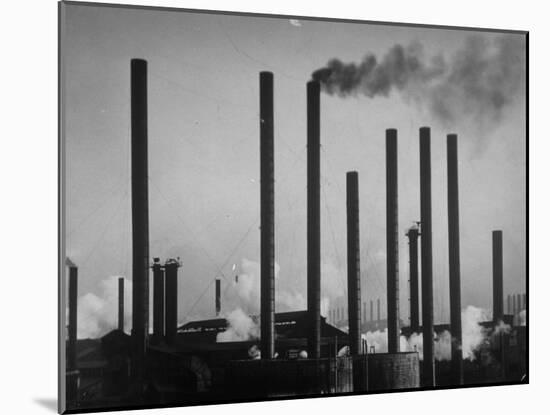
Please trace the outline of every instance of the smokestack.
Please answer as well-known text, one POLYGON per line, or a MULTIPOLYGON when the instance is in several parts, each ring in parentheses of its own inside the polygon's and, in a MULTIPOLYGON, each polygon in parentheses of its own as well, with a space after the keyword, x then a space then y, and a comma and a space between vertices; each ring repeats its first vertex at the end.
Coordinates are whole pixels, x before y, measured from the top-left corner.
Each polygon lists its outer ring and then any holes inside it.
POLYGON ((272 359, 275 353, 274 340, 275 288, 275 254, 274 231, 274 148, 273 87, 273 74, 269 72, 260 72, 260 163, 261 185, 261 325, 261 356, 265 359, 272 359))
POLYGON ((433 302, 432 249, 432 228, 431 195, 431 154, 430 131, 430 127, 422 127, 420 130, 420 189, 421 231, 422 236, 421 251, 422 320, 423 334, 423 373, 422 385, 426 387, 435 387, 434 356, 433 302))
POLYGON ((374 301, 370 300, 370 320, 371 322, 374 321, 373 306, 373 302, 374 301))
MULTIPOLYGON (((503 257, 502 234, 501 230, 492 231, 493 270, 493 321, 496 323, 503 319, 503 257)), ((514 315, 515 313, 515 305, 514 307, 514 315)))
POLYGON ((418 268, 418 240, 419 232, 417 227, 413 227, 408 230, 407 235, 409 242, 409 255, 410 301, 410 324, 412 332, 419 333, 420 329, 419 308, 419 291, 418 268))
POLYGON ((311 80, 307 85, 307 205, 307 282, 308 300, 307 298, 309 321, 308 354, 311 359, 320 359, 320 229, 320 111, 320 83, 311 80))
POLYGON ((123 279, 122 277, 118 279, 118 330, 124 331, 124 277, 123 279))
POLYGON ((509 294, 508 293, 507 300, 507 312, 508 314, 512 314, 513 313, 512 304, 512 296, 509 294))
POLYGON ((518 315, 519 313, 522 309, 521 299, 521 295, 519 294, 517 294, 517 311, 518 315))
POLYGON ((77 306, 78 284, 78 268, 72 264, 69 268, 69 282, 68 287, 69 295, 68 308, 69 306, 68 329, 68 339, 67 362, 67 371, 76 370, 77 367, 76 362, 76 351, 77 329, 77 306))
POLYGON ((459 208, 458 175, 457 134, 449 134, 447 137, 447 156, 448 178, 448 230, 449 244, 450 312, 451 348, 451 368, 453 384, 458 385, 463 384, 462 334, 461 313, 461 294, 460 271, 460 248, 459 225, 459 208))
POLYGON ((386 129, 386 225, 387 247, 387 316, 388 338, 388 353, 399 353, 399 337, 400 333, 399 320, 399 299, 398 250, 398 177, 397 154, 397 130, 393 129, 386 129))
POLYGON ((346 176, 347 200, 347 252, 348 290, 348 308, 349 340, 350 354, 354 356, 359 354, 361 350, 360 317, 361 292, 360 269, 360 249, 359 226, 359 206, 358 183, 358 172, 348 172, 346 176))
POLYGON ((215 313, 216 317, 219 317, 221 310, 221 285, 220 287, 221 282, 220 279, 216 279, 215 282, 215 313))
POLYGON ((366 302, 363 302, 362 305, 362 323, 367 321, 367 313, 366 302))
POLYGON ((527 308, 526 295, 525 292, 522 296, 523 309, 525 309, 526 311, 527 308))
POLYGON ((179 261, 174 259, 170 259, 166 261, 164 268, 165 270, 165 334, 166 344, 170 345, 174 345, 176 340, 177 328, 178 297, 177 293, 178 287, 178 269, 181 265, 179 261))
POLYGON ((164 338, 165 324, 165 307, 164 303, 165 293, 165 289, 164 272, 158 258, 154 258, 154 262, 152 267, 153 271, 153 342, 157 344, 161 343, 164 338))
POLYGON ((516 297, 513 293, 512 298, 513 307, 512 310, 512 314, 515 316, 517 314, 516 297))
POLYGON ((380 300, 378 297, 377 302, 377 322, 380 323, 381 321, 381 313, 380 300))
POLYGON ((148 152, 147 148, 148 132, 147 99, 147 61, 140 59, 131 59, 131 147, 132 237, 132 270, 133 276, 132 305, 132 338, 133 346, 132 375, 140 383, 144 377, 146 351, 149 317, 149 289, 148 285, 149 273, 149 245, 148 200, 148 152))

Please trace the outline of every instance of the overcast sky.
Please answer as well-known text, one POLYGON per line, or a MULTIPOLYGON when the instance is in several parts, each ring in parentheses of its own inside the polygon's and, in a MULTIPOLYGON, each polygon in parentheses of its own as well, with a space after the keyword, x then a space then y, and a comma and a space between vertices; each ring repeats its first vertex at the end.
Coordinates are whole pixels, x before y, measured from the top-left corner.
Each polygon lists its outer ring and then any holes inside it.
MULTIPOLYGON (((149 66, 149 154, 150 254, 164 259, 180 256, 179 320, 214 315, 214 277, 222 278, 222 306, 226 312, 239 304, 231 294, 235 274, 254 276, 254 263, 259 261, 259 71, 274 72, 275 126, 275 203, 276 261, 280 268, 277 287, 280 309, 300 308, 306 295, 306 84, 312 72, 336 57, 345 62, 358 62, 369 52, 381 59, 394 44, 420 45, 426 58, 439 57, 451 63, 474 35, 490 50, 504 35, 495 33, 298 20, 70 5, 66 9, 64 55, 66 171, 66 253, 79 267, 79 294, 104 295, 101 282, 113 276, 131 277, 130 154, 130 58, 145 58, 149 66)), ((402 320, 408 320, 408 246, 405 232, 419 217, 419 174, 418 127, 432 127, 434 301, 435 321, 448 321, 448 264, 445 135, 458 133, 462 291, 463 304, 492 308, 491 230, 504 230, 504 294, 526 292, 526 141, 525 84, 515 89, 502 85, 506 102, 496 115, 455 100, 458 117, 442 120, 422 93, 392 91, 386 96, 369 97, 361 94, 345 98, 321 94, 321 135, 323 295, 334 305, 343 305, 346 276, 345 172, 353 169, 359 171, 363 301, 380 297, 385 305, 385 128, 398 128, 399 173, 400 297, 402 320)), ((513 55, 524 55, 523 35, 507 35, 518 41, 513 55)), ((483 76, 483 66, 468 76, 483 76)))

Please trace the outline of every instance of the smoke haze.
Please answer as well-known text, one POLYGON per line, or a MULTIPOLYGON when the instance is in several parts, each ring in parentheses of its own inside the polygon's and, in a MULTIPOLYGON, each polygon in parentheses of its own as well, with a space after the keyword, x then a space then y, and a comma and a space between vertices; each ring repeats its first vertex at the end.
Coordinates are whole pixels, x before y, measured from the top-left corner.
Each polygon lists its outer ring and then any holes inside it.
POLYGON ((312 73, 312 79, 320 82, 324 91, 329 94, 344 97, 362 95, 372 98, 389 96, 394 91, 399 92, 406 100, 414 102, 426 109, 444 125, 448 125, 461 118, 473 119, 481 129, 491 128, 500 120, 505 110, 523 90, 525 75, 525 51, 522 39, 516 36, 504 35, 491 42, 486 37, 471 35, 449 60, 442 54, 426 57, 421 43, 412 43, 407 46, 396 44, 381 58, 369 53, 358 63, 345 63, 336 58, 331 59, 324 68, 320 68, 312 73))
MULTIPOLYGON (((119 276, 111 276, 99 282, 100 296, 93 293, 86 293, 78 298, 78 305, 77 338, 97 338, 117 328, 118 318, 118 282, 119 276)), ((132 318, 132 281, 125 278, 124 285, 124 324, 127 334, 131 328, 132 318)))
MULTIPOLYGON (((469 305, 462 310, 462 356, 465 361, 467 359, 473 361, 476 357, 476 353, 486 340, 492 335, 509 332, 510 326, 502 323, 492 332, 481 325, 481 322, 490 321, 489 312, 483 309, 469 305)), ((445 330, 441 333, 434 336, 434 356, 437 361, 451 360, 451 350, 452 336, 448 330, 445 330)), ((387 340, 387 328, 382 331, 368 332, 362 335, 362 338, 366 340, 369 351, 372 346, 376 353, 384 353, 388 351, 387 340)), ((408 337, 400 335, 400 351, 417 351, 421 360, 423 359, 423 342, 422 333, 414 333, 408 337)))

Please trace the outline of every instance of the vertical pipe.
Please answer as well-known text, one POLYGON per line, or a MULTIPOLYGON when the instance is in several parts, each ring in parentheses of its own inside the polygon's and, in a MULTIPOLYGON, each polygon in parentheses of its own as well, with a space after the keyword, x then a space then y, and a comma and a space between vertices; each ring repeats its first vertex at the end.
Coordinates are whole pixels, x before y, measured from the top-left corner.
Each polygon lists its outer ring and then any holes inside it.
POLYGON ((508 294, 507 297, 507 314, 512 314, 512 298, 510 294, 508 294))
POLYGON ((526 311, 527 308, 526 295, 525 292, 522 296, 523 309, 525 309, 526 311))
POLYGON ((398 250, 398 176, 397 153, 397 129, 386 129, 386 226, 387 252, 386 256, 387 260, 387 316, 388 338, 388 353, 395 353, 399 352, 399 337, 400 333, 399 320, 399 299, 398 250))
POLYGON ((426 387, 435 387, 434 356, 433 304, 432 247, 432 223, 431 200, 431 154, 430 131, 429 127, 422 127, 420 130, 419 145, 420 143, 420 190, 421 232, 422 237, 421 250, 421 261, 422 311, 423 343, 423 380, 422 385, 426 387))
POLYGON ((347 246, 348 306, 349 338, 350 354, 354 356, 359 354, 361 345, 360 328, 360 307, 361 301, 360 288, 360 253, 359 230, 359 207, 358 184, 358 176, 357 172, 348 172, 346 176, 347 200, 347 246))
POLYGON ((221 310, 221 283, 220 279, 216 279, 215 282, 215 313, 216 317, 219 317, 221 310))
POLYGON ((133 346, 132 375, 140 384, 144 377, 146 351, 149 317, 149 289, 148 285, 149 273, 149 244, 148 235, 149 231, 148 214, 148 156, 147 144, 148 134, 147 97, 147 61, 140 59, 131 59, 131 167, 132 223, 132 272, 133 276, 132 305, 132 338, 133 346))
POLYGON ((493 274, 493 318, 494 324, 503 319, 503 257, 502 234, 502 230, 496 230, 492 232, 493 274))
POLYGON ((165 340, 167 345, 174 345, 176 340, 177 328, 178 294, 177 296, 178 288, 178 269, 180 265, 179 261, 170 258, 165 264, 164 269, 165 267, 165 340))
POLYGON ((512 314, 514 317, 517 313, 516 298, 516 297, 513 293, 512 295, 512 304, 513 302, 512 314))
POLYGON ((459 217, 458 169, 457 134, 449 134, 447 137, 447 156, 448 178, 448 227, 449 249, 449 268, 450 312, 451 346, 451 368, 453 384, 460 386, 463 382, 462 336, 461 310, 460 256, 459 217))
POLYGON ((320 229, 320 83, 311 80, 307 85, 307 209, 308 213, 307 220, 307 286, 308 298, 307 298, 309 321, 308 352, 310 358, 320 359, 320 229))
POLYGON ((410 286, 410 324, 412 332, 417 333, 420 331, 419 304, 419 291, 418 268, 418 238, 419 232, 417 227, 413 227, 408 230, 407 235, 409 242, 409 264, 410 286))
POLYGON ((380 300, 378 297, 377 302, 377 323, 380 324, 381 322, 381 307, 380 300))
POLYGON ((69 295, 68 308, 69 306, 68 329, 68 340, 67 363, 67 371, 76 370, 77 367, 76 362, 76 351, 77 329, 77 304, 78 282, 78 268, 75 266, 69 266, 69 282, 68 287, 69 295))
POLYGON ((265 359, 272 359, 274 355, 274 333, 275 293, 275 277, 274 218, 274 155, 273 74, 269 72, 260 72, 260 158, 261 190, 261 325, 261 356, 265 359))
POLYGON ((165 294, 165 289, 164 272, 158 258, 154 258, 154 262, 152 267, 153 271, 153 336, 152 341, 156 344, 161 343, 164 338, 165 332, 165 306, 164 302, 165 294))
POLYGON ((366 302, 363 302, 362 305, 362 320, 361 322, 362 324, 367 321, 367 313, 366 302))
POLYGON ((522 308, 521 299, 521 295, 519 294, 517 294, 517 313, 519 314, 521 312, 522 308))
POLYGON ((124 331, 124 277, 123 279, 122 277, 118 279, 118 330, 124 331))

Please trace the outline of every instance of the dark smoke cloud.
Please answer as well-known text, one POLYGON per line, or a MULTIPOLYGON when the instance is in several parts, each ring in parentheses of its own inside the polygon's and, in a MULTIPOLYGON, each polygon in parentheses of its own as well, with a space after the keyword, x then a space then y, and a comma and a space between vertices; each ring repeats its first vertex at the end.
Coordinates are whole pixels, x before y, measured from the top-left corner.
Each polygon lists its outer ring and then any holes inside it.
POLYGON ((441 54, 428 58, 424 55, 422 46, 418 43, 405 46, 396 44, 379 60, 374 54, 367 54, 360 63, 345 63, 336 58, 330 60, 325 67, 312 72, 312 79, 320 82, 324 91, 329 94, 342 97, 362 95, 372 98, 380 96, 387 96, 393 91, 399 92, 406 98, 426 107, 445 125, 467 114, 486 126, 500 119, 504 110, 523 89, 525 78, 525 45, 523 35, 506 35, 491 40, 481 36, 472 36, 466 39, 465 44, 448 60, 441 54))

